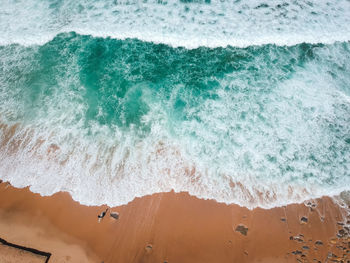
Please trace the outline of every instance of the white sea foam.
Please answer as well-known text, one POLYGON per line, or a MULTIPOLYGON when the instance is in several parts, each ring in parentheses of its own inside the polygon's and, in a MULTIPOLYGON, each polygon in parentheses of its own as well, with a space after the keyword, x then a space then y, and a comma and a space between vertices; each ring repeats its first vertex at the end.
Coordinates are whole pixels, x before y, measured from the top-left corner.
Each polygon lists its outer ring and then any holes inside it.
MULTIPOLYGON (((283 70, 260 61, 252 61, 259 70, 260 77, 248 79, 248 70, 226 74, 222 79, 216 79, 220 85, 216 91, 217 99, 207 99, 196 108, 187 108, 189 119, 176 123, 171 131, 168 124, 174 122, 162 100, 152 94, 147 84, 138 84, 134 89, 143 88, 142 101, 148 105, 150 110, 142 119, 143 124, 151 129, 145 136, 139 136, 137 129, 131 125, 126 131, 116 126, 108 127, 91 120, 87 128, 84 122, 88 106, 83 97, 87 89, 79 83, 79 66, 72 55, 65 68, 57 77, 58 83, 50 96, 45 97, 33 115, 28 115, 17 127, 13 125, 20 115, 26 115, 22 90, 0 85, 2 122, 13 126, 3 126, 0 131, 0 177, 19 187, 30 185, 32 191, 47 195, 61 190, 70 192, 74 199, 84 204, 93 205, 106 203, 111 206, 125 204, 138 196, 167 191, 187 191, 191 194, 203 198, 208 198, 227 203, 235 203, 252 208, 259 206, 267 208, 321 196, 337 194, 344 190, 349 190, 350 180, 350 152, 344 139, 350 132, 350 104, 349 93, 341 87, 347 87, 348 54, 341 45, 323 47, 313 50, 318 58, 296 68, 291 77, 274 81, 270 79, 274 70, 283 70), (331 70, 338 77, 332 78, 331 70)), ((7 61, 2 60, 4 65, 10 68, 1 75, 2 84, 8 78, 17 79, 16 72, 12 72, 13 64, 20 63, 33 53, 18 46, 13 46, 7 61)), ((175 86, 167 103, 172 104, 177 95, 175 86)), ((24 64, 20 67, 36 67, 36 63, 24 64)))
POLYGON ((296 1, 287 1, 277 0, 265 2, 261 0, 239 1, 180 1, 176 0, 152 1, 139 1, 135 0, 119 1, 88 0, 72 1, 58 1, 22 0, 16 1, 2 0, 0 15, 0 45, 18 43, 23 45, 42 44, 50 40, 59 33, 73 31, 81 34, 122 39, 135 38, 146 41, 190 48, 205 46, 209 47, 230 46, 244 47, 252 45, 274 44, 281 45, 293 45, 301 43, 322 43, 329 44, 338 41, 350 41, 350 2, 346 0, 328 1, 324 0, 296 1))

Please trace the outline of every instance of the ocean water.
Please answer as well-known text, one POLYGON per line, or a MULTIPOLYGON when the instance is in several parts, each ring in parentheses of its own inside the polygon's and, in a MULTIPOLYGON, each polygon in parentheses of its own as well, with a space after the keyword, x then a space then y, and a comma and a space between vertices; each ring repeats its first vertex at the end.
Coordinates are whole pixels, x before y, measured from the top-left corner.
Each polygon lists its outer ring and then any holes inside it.
POLYGON ((249 207, 272 207, 326 195, 335 195, 350 188, 350 27, 350 1, 296 1, 212 1, 208 0, 154 1, 89 1, 0 0, 0 177, 18 187, 31 186, 31 190, 46 195, 59 191, 69 191, 75 200, 88 205, 107 204, 111 206, 124 204, 139 196, 173 190, 186 191, 195 196, 249 207))

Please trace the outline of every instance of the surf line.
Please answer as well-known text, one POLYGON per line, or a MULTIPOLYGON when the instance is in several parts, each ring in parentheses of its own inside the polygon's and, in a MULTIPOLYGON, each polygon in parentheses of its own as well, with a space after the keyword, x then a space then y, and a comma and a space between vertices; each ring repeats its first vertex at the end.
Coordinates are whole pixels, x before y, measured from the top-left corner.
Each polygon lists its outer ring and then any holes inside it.
POLYGON ((1 238, 0 237, 0 242, 4 245, 15 248, 27 251, 37 255, 44 256, 46 257, 46 259, 45 263, 48 263, 50 258, 52 254, 48 252, 40 251, 36 249, 26 247, 15 244, 8 242, 5 240, 1 238))

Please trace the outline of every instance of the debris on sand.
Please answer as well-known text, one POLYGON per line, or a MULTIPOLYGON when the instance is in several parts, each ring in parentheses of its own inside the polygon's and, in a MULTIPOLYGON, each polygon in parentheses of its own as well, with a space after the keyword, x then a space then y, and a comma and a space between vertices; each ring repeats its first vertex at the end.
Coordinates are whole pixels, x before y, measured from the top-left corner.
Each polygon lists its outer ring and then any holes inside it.
POLYGON ((108 208, 96 217, 98 217, 98 222, 100 222, 105 216, 108 210, 108 208))
POLYGON ((241 233, 241 234, 246 236, 248 231, 248 228, 241 224, 237 226, 235 230, 236 231, 241 233))

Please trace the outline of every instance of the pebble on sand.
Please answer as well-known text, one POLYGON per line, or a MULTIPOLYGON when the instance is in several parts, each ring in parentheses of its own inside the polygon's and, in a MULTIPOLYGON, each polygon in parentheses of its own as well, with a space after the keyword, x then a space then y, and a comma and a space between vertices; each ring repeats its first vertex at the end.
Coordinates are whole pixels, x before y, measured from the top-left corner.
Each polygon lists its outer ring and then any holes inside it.
POLYGON ((115 219, 119 219, 119 213, 115 212, 111 212, 110 215, 111 217, 115 219))
POLYGON ((237 226, 235 230, 238 232, 242 233, 241 234, 246 236, 248 231, 248 228, 241 224, 237 226))

